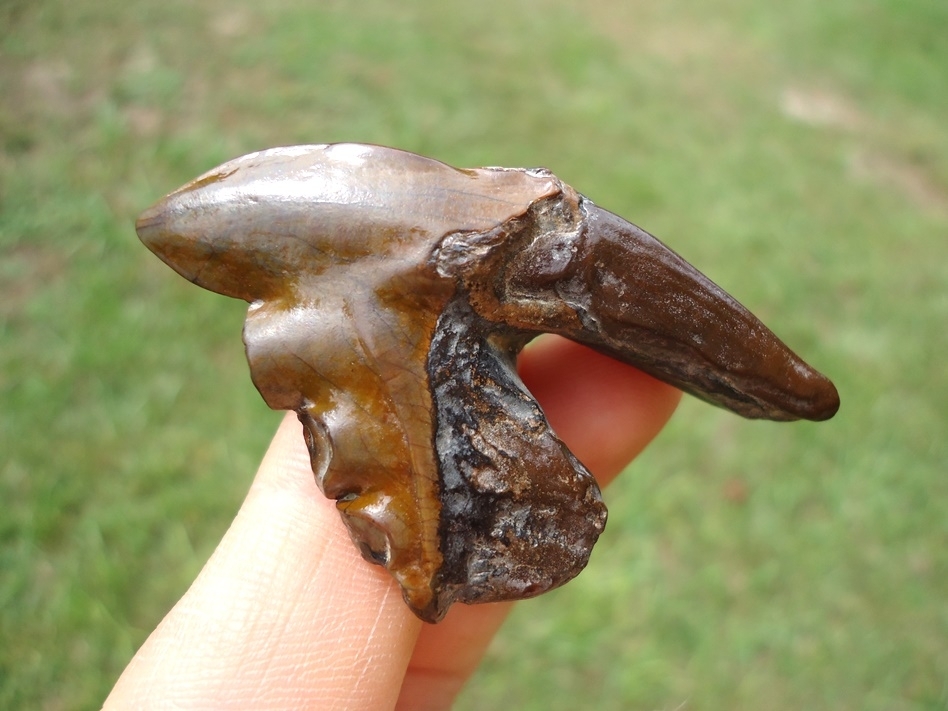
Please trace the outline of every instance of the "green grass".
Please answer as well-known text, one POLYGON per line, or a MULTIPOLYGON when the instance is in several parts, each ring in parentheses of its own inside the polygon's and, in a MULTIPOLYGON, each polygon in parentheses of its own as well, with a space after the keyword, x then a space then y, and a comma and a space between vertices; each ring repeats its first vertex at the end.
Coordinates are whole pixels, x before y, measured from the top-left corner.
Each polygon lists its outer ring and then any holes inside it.
POLYGON ((459 704, 461 709, 948 709, 948 163, 948 6, 938 0, 809 0, 788 4, 730 0, 567 3, 487 0, 456 7, 440 2, 239 2, 11 0, 0 4, 0 688, 0 708, 96 708, 140 642, 194 577, 233 517, 279 416, 267 410, 250 384, 239 343, 242 305, 192 288, 140 247, 131 226, 136 213, 173 187, 228 158, 269 145, 350 140, 396 145, 460 165, 545 165, 593 199, 658 234, 758 313, 801 353, 836 380, 844 403, 837 419, 821 425, 752 423, 689 400, 659 440, 607 494, 611 521, 586 573, 562 590, 519 606, 459 704))

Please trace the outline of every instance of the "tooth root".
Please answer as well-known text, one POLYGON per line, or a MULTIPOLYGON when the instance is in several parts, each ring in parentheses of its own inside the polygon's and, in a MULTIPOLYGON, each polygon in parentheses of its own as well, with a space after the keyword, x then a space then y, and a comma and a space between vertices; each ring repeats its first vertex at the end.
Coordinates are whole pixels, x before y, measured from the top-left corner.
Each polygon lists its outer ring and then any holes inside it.
POLYGON ((444 564, 440 574, 441 606, 452 600, 471 603, 520 599, 541 594, 570 580, 585 567, 594 544, 606 524, 606 511, 595 479, 552 431, 539 406, 517 377, 514 357, 503 336, 493 339, 485 336, 497 327, 474 314, 464 295, 448 303, 435 332, 428 361, 437 421, 435 444, 441 473, 442 505, 440 529, 444 564))

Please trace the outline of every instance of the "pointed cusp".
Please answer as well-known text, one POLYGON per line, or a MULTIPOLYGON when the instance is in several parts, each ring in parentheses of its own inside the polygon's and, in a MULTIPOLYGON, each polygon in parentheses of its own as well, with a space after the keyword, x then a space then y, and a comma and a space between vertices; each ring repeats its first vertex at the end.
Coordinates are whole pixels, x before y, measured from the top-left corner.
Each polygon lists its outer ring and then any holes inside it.
POLYGON ((632 224, 596 206, 587 206, 587 225, 582 258, 588 290, 586 328, 569 336, 590 344, 700 398, 750 418, 827 420, 837 412, 840 398, 832 382, 801 359, 745 307, 656 238, 632 224))

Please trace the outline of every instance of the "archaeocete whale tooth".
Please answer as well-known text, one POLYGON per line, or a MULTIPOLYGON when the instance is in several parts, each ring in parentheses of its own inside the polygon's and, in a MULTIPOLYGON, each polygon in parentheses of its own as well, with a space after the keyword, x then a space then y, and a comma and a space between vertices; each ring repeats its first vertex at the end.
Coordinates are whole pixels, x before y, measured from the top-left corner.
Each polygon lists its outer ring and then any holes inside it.
POLYGON ((428 622, 440 620, 452 602, 483 602, 531 597, 566 582, 583 568, 607 517, 596 482, 549 428, 542 411, 516 375, 516 354, 534 336, 549 331, 582 342, 713 403, 750 418, 823 420, 833 416, 840 402, 832 383, 804 362, 740 304, 648 233, 593 204, 545 170, 488 168, 460 170, 414 154, 379 146, 339 144, 277 148, 234 159, 183 186, 143 213, 136 224, 141 240, 179 274, 203 288, 251 302, 243 335, 253 381, 270 407, 298 412, 318 486, 334 500, 362 556, 389 569, 413 611, 428 622))

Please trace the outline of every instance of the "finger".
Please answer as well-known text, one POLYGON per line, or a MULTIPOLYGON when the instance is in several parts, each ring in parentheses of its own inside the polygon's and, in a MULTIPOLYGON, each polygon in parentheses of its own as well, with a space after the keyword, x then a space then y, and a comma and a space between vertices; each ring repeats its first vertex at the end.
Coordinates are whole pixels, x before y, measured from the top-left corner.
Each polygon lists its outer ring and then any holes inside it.
POLYGON ((158 627, 132 661, 108 699, 106 708, 254 708, 387 709, 394 704, 421 623, 408 611, 394 582, 382 569, 365 563, 351 543, 333 503, 325 499, 315 486, 299 423, 290 415, 282 422, 238 516, 193 586, 158 627))
MULTIPOLYGON (((657 381, 637 370, 573 342, 556 337, 544 337, 523 352, 518 365, 522 379, 541 404, 554 430, 603 485, 609 482, 654 438, 670 417, 681 397, 680 391, 657 381)), ((420 633, 402 689, 398 708, 432 710, 449 708, 463 685, 479 664, 490 642, 511 608, 510 604, 455 605, 441 623, 435 626, 425 625, 420 633)))
POLYGON ((548 336, 538 340, 523 352, 519 365, 520 376, 541 405, 553 429, 583 464, 595 475, 601 486, 605 486, 631 462, 659 432, 671 416, 681 398, 680 391, 645 374, 641 371, 572 341, 554 336, 548 336))

